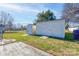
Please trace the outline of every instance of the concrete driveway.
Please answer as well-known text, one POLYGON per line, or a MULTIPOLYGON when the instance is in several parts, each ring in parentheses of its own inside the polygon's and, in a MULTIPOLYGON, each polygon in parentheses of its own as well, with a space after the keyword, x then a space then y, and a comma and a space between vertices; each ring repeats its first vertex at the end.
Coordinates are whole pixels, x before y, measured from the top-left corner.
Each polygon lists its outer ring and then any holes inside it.
POLYGON ((51 55, 43 51, 33 47, 29 45, 22 42, 15 42, 13 43, 7 44, 3 46, 0 46, 0 56, 51 56, 51 55))

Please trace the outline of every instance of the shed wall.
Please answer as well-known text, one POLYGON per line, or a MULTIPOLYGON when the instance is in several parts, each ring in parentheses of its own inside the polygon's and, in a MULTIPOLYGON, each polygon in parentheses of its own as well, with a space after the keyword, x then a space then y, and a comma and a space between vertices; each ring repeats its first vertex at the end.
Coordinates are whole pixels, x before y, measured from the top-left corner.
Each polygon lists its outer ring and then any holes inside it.
POLYGON ((31 24, 27 25, 26 29, 27 27, 27 32, 28 34, 32 34, 32 24, 31 24))
POLYGON ((39 35, 45 35, 55 37, 64 38, 65 36, 65 21, 63 20, 58 20, 54 21, 42 22, 36 24, 36 34, 39 35))

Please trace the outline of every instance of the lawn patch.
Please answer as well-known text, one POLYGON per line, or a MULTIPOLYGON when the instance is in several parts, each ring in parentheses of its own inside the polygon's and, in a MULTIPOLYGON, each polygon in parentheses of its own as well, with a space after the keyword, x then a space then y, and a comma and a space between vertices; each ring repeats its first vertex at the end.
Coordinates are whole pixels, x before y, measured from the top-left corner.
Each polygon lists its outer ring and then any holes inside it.
POLYGON ((16 41, 21 41, 31 45, 37 48, 47 52, 53 55, 79 55, 79 44, 77 42, 71 41, 66 41, 68 40, 72 40, 72 33, 66 33, 67 35, 66 34, 66 39, 64 40, 63 38, 62 40, 55 38, 51 38, 49 37, 45 39, 41 38, 39 37, 41 36, 35 36, 31 35, 23 36, 21 36, 27 34, 24 32, 18 32, 16 33, 4 33, 4 38, 7 39, 16 39, 16 41))

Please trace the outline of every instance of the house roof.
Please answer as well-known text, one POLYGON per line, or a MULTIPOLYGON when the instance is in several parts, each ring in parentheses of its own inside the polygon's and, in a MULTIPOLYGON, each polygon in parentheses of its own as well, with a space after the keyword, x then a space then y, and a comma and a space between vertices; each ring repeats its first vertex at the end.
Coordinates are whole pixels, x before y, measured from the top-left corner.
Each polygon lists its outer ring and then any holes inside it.
POLYGON ((69 24, 69 27, 79 27, 79 22, 75 22, 71 21, 67 24, 69 24))

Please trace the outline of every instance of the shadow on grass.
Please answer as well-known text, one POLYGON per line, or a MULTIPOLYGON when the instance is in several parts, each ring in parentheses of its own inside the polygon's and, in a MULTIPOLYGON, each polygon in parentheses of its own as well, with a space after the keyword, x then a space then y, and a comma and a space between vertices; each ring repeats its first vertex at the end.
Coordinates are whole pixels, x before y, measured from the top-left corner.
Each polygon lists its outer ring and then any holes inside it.
POLYGON ((70 41, 75 41, 75 39, 73 39, 73 33, 69 32, 66 32, 65 35, 65 40, 70 41))
MULTIPOLYGON (((65 34, 65 38, 61 38, 49 36, 46 37, 53 39, 52 38, 59 40, 68 41, 72 42, 76 42, 75 38, 74 40, 73 37, 73 33, 70 32, 66 32, 65 34)), ((41 37, 42 35, 33 35, 31 36, 36 36, 41 37)), ((45 36, 46 36, 47 35, 45 35, 45 36)), ((44 36, 44 35, 43 35, 43 36, 44 36)))
POLYGON ((79 44, 79 40, 78 39, 74 39, 73 34, 73 33, 68 32, 66 33, 65 34, 65 40, 68 41, 74 42, 78 44, 79 44))
POLYGON ((18 31, 9 31, 7 32, 3 32, 6 33, 18 33, 18 31))

